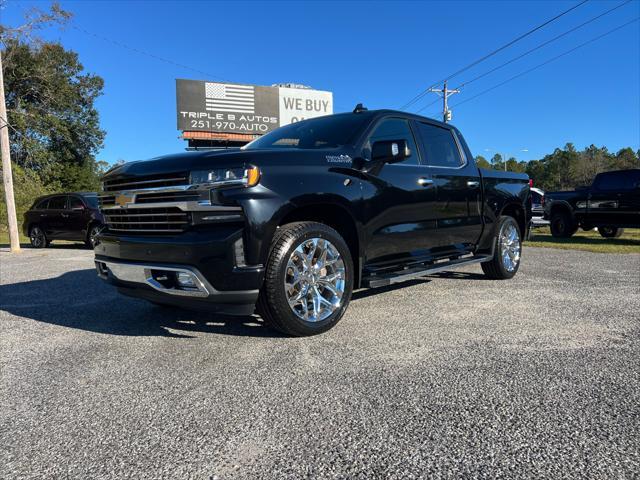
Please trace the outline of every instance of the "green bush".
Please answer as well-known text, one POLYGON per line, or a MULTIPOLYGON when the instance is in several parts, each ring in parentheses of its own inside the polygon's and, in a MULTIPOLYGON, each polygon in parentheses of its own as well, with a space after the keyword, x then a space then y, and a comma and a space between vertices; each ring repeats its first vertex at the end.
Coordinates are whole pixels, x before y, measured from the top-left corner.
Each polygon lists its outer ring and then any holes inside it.
MULTIPOLYGON (((37 197, 53 192, 43 184, 38 175, 31 170, 23 168, 13 163, 13 184, 19 228, 21 227, 24 214, 32 205, 37 197)), ((8 231, 8 222, 4 188, 4 184, 0 182, 0 231, 8 231)))

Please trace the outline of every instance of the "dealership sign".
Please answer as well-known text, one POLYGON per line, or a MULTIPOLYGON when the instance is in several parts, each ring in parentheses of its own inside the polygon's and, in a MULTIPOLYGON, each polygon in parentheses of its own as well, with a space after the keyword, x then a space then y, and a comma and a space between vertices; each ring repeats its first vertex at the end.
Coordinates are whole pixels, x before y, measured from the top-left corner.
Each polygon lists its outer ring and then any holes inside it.
POLYGON ((264 134, 281 126, 305 119, 326 115, 333 113, 333 100, 331 92, 308 89, 211 82, 176 79, 177 108, 177 126, 179 130, 255 134, 264 134))

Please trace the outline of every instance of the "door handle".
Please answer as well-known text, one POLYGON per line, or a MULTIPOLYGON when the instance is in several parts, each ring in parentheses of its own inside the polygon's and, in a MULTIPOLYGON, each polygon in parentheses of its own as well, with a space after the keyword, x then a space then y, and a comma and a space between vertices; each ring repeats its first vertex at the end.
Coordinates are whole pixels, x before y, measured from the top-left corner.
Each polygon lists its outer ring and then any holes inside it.
POLYGON ((471 188, 477 188, 480 184, 480 182, 478 181, 473 181, 469 180, 468 182, 467 180, 467 186, 471 188))
POLYGON ((46 217, 49 215, 47 214, 40 214, 41 219, 42 217, 46 217))
POLYGON ((60 215, 64 218, 68 218, 70 216, 67 214, 63 213, 60 215))
POLYGON ((431 179, 423 177, 421 177, 418 179, 418 183, 420 186, 427 187, 433 185, 434 181, 431 179))

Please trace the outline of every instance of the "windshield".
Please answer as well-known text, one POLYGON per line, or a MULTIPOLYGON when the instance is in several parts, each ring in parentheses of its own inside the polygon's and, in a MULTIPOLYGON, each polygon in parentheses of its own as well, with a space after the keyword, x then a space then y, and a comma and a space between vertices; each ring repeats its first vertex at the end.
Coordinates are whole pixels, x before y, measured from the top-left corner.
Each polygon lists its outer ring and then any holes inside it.
POLYGON ((242 149, 249 150, 276 148, 318 149, 339 148, 349 144, 368 121, 371 116, 361 113, 356 114, 343 114, 321 117, 302 121, 282 127, 257 139, 247 145, 242 149))

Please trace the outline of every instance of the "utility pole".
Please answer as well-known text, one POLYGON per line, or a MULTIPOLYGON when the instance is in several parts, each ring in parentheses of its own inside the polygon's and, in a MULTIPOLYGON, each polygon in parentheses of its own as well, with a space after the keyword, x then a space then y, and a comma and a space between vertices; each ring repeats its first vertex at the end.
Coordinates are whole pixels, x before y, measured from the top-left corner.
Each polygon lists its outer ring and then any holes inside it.
POLYGON ((11 161, 10 156, 9 135, 8 130, 9 126, 6 108, 4 86, 2 59, 2 55, 0 51, 0 151, 2 159, 2 165, 3 179, 7 209, 8 224, 10 239, 10 248, 12 253, 16 253, 20 252, 20 248, 13 186, 11 161))
POLYGON ((437 94, 442 95, 443 101, 443 122, 446 123, 451 120, 451 112, 448 108, 448 97, 453 94, 461 92, 457 89, 447 89, 447 81, 444 81, 444 89, 438 89, 430 88, 429 91, 437 94))

